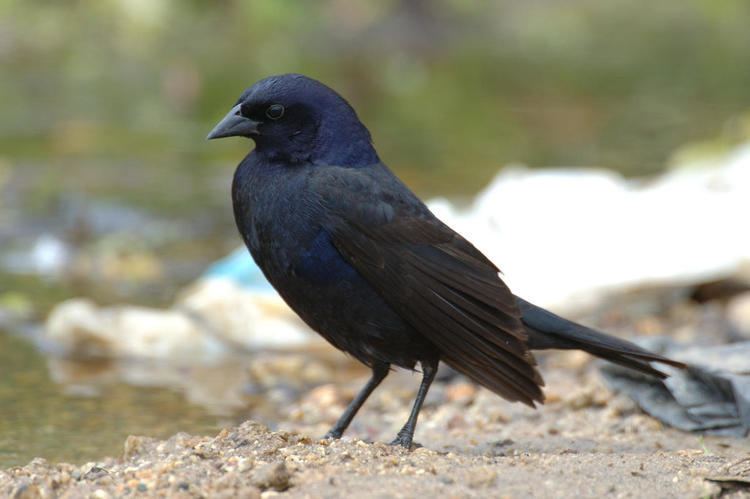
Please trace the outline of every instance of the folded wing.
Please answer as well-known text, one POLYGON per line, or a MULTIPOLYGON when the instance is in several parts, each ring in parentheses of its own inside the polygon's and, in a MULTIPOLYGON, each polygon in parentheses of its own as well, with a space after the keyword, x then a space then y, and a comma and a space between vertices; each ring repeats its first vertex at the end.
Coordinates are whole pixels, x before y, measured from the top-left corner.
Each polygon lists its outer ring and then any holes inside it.
POLYGON ((443 360, 454 368, 505 398, 531 405, 543 401, 542 379, 535 367, 536 363, 527 346, 527 336, 515 298, 499 277, 497 268, 470 243, 441 222, 409 192, 393 184, 395 177, 370 179, 370 173, 349 170, 336 172, 314 183, 329 216, 326 228, 336 248, 407 322, 439 349, 443 360))

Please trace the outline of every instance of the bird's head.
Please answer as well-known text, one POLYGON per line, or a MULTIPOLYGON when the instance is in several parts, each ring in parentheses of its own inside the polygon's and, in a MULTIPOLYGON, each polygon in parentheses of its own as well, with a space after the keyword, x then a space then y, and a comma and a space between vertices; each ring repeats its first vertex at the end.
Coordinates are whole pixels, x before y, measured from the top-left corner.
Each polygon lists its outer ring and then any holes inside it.
POLYGON ((328 164, 342 166, 365 166, 379 161, 367 129, 359 120, 353 108, 336 92, 318 81, 298 74, 286 74, 263 79, 244 91, 234 106, 209 134, 208 139, 238 136, 254 139, 256 146, 256 152, 266 156, 269 160, 297 163, 328 164))

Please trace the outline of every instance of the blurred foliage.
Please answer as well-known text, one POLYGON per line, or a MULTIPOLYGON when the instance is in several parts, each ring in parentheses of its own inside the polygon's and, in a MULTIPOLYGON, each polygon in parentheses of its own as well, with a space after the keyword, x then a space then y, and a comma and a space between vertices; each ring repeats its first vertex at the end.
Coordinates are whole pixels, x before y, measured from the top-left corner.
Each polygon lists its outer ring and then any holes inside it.
POLYGON ((677 145, 713 134, 748 107, 750 29, 750 3, 745 0, 566 0, 508 0, 490 3, 467 0, 420 0, 295 2, 288 0, 240 1, 114 0, 0 1, 0 156, 45 178, 43 182, 30 181, 41 196, 67 189, 114 196, 127 191, 137 203, 176 207, 207 193, 225 196, 226 186, 209 180, 229 173, 250 145, 239 140, 208 144, 202 138, 246 86, 269 74, 299 71, 323 80, 349 98, 371 130, 382 157, 422 194, 471 192, 487 181, 504 163, 519 161, 535 166, 588 165, 611 167, 631 176, 657 172, 677 145))

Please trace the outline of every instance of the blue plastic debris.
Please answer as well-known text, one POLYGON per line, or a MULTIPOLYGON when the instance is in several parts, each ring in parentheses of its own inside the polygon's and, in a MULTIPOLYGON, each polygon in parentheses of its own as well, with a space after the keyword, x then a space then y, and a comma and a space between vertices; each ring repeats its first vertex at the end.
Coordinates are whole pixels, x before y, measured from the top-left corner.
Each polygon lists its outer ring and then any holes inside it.
POLYGON ((240 247, 225 257, 215 262, 208 267, 202 277, 213 278, 223 278, 231 280, 235 282, 241 286, 255 291, 273 293, 275 292, 251 257, 248 252, 244 247, 240 247))

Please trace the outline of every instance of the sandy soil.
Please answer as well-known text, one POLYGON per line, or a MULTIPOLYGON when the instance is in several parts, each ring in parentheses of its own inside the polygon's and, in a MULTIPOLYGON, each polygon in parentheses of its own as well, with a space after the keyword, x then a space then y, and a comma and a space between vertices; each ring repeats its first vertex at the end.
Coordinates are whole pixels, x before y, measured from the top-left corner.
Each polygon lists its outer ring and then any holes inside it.
POLYGON ((253 422, 224 430, 215 437, 178 435, 164 441, 132 436, 124 444, 124 454, 84 465, 52 464, 38 458, 26 466, 0 471, 0 496, 23 498, 46 497, 274 497, 411 497, 424 494, 446 497, 750 497, 750 441, 707 437, 671 430, 638 410, 630 400, 608 391, 591 365, 572 353, 545 359, 548 403, 537 411, 506 402, 459 379, 435 384, 421 419, 415 439, 424 446, 408 450, 387 445, 405 419, 419 378, 412 373, 394 373, 365 407, 344 440, 331 442, 317 439, 334 420, 362 380, 353 380, 343 386, 323 385, 289 408, 288 418, 277 432, 253 422))

